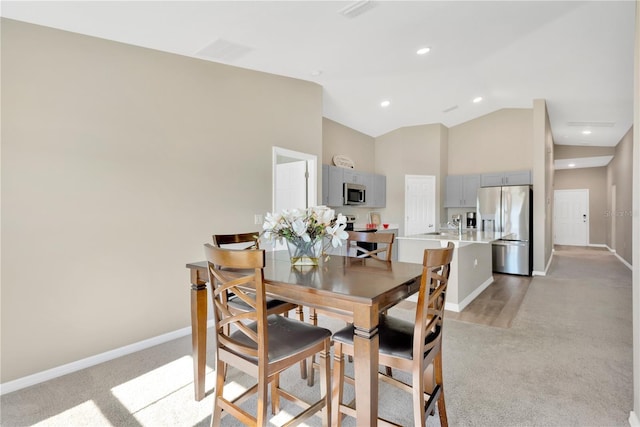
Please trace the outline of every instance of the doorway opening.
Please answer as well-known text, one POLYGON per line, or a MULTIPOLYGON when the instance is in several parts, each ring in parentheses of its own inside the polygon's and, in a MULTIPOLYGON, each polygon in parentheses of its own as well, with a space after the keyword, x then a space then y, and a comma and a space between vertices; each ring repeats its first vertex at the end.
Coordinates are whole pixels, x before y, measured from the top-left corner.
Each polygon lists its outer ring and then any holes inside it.
POLYGON ((295 208, 302 209, 317 205, 317 156, 305 153, 298 152, 278 147, 273 147, 273 197, 272 204, 274 212, 295 208))

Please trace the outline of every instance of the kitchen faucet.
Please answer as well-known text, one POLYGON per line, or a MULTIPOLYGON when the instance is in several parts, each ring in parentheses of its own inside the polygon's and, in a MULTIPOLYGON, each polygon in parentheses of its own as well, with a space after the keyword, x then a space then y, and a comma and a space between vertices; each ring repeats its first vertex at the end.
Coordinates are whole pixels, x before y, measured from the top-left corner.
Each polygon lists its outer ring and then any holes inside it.
POLYGON ((457 228, 459 236, 460 235, 462 235, 463 231, 461 216, 462 215, 456 214, 458 215, 452 215, 452 221, 447 223, 447 224, 457 228))

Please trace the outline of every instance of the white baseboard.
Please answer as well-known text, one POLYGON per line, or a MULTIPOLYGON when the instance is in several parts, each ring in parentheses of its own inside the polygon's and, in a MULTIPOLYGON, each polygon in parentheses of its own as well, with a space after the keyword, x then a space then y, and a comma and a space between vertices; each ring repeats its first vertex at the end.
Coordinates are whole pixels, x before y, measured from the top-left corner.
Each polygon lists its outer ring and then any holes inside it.
POLYGON ((619 255, 616 250, 611 248, 607 245, 602 245, 605 247, 612 253, 626 266, 631 270, 633 270, 633 268, 631 264, 630 264, 619 255))
MULTIPOLYGON (((53 368, 11 381, 0 384, 0 395, 6 394, 34 385, 68 374, 84 369, 139 351, 191 334, 191 327, 187 327, 178 330, 147 339, 142 341, 92 356, 73 362, 53 368)), ((212 327, 214 321, 209 319, 207 327, 212 327)))
POLYGON ((614 252, 614 254, 619 261, 620 261, 631 270, 633 270, 633 268, 631 264, 630 264, 625 260, 617 253, 614 252))
POLYGON ((609 247, 605 244, 589 244, 586 246, 591 247, 600 247, 607 248, 609 247))
POLYGON ((456 312, 460 312, 469 304, 483 291, 494 281, 493 275, 477 288, 461 302, 457 304, 446 302, 445 305, 445 310, 456 312))
POLYGON ((550 256, 544 271, 532 271, 532 276, 546 276, 549 269, 554 256, 555 249, 552 249, 551 256, 550 256))
POLYGON ((640 418, 636 412, 632 411, 630 413, 629 421, 629 425, 632 427, 640 427, 640 418))

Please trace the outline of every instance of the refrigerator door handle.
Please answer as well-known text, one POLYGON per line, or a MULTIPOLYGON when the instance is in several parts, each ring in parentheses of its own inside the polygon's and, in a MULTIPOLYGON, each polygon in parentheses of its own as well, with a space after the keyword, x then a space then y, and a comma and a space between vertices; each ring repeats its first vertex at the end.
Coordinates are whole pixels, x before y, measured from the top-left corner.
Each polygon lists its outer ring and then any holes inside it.
POLYGON ((517 241, 511 241, 500 240, 492 242, 492 244, 502 246, 527 246, 527 242, 517 241))

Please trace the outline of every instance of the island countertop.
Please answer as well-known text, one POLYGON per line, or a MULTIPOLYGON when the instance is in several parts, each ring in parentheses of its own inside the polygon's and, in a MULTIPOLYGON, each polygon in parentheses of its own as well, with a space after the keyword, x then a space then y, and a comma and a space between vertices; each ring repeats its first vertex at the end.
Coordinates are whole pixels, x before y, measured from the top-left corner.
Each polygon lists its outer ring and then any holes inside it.
POLYGON ((473 230, 465 230, 462 234, 458 234, 455 230, 440 231, 442 232, 425 233, 406 236, 396 238, 399 240, 428 240, 446 242, 450 241, 457 245, 461 243, 483 243, 488 244, 508 236, 506 233, 498 232, 489 232, 473 230))

